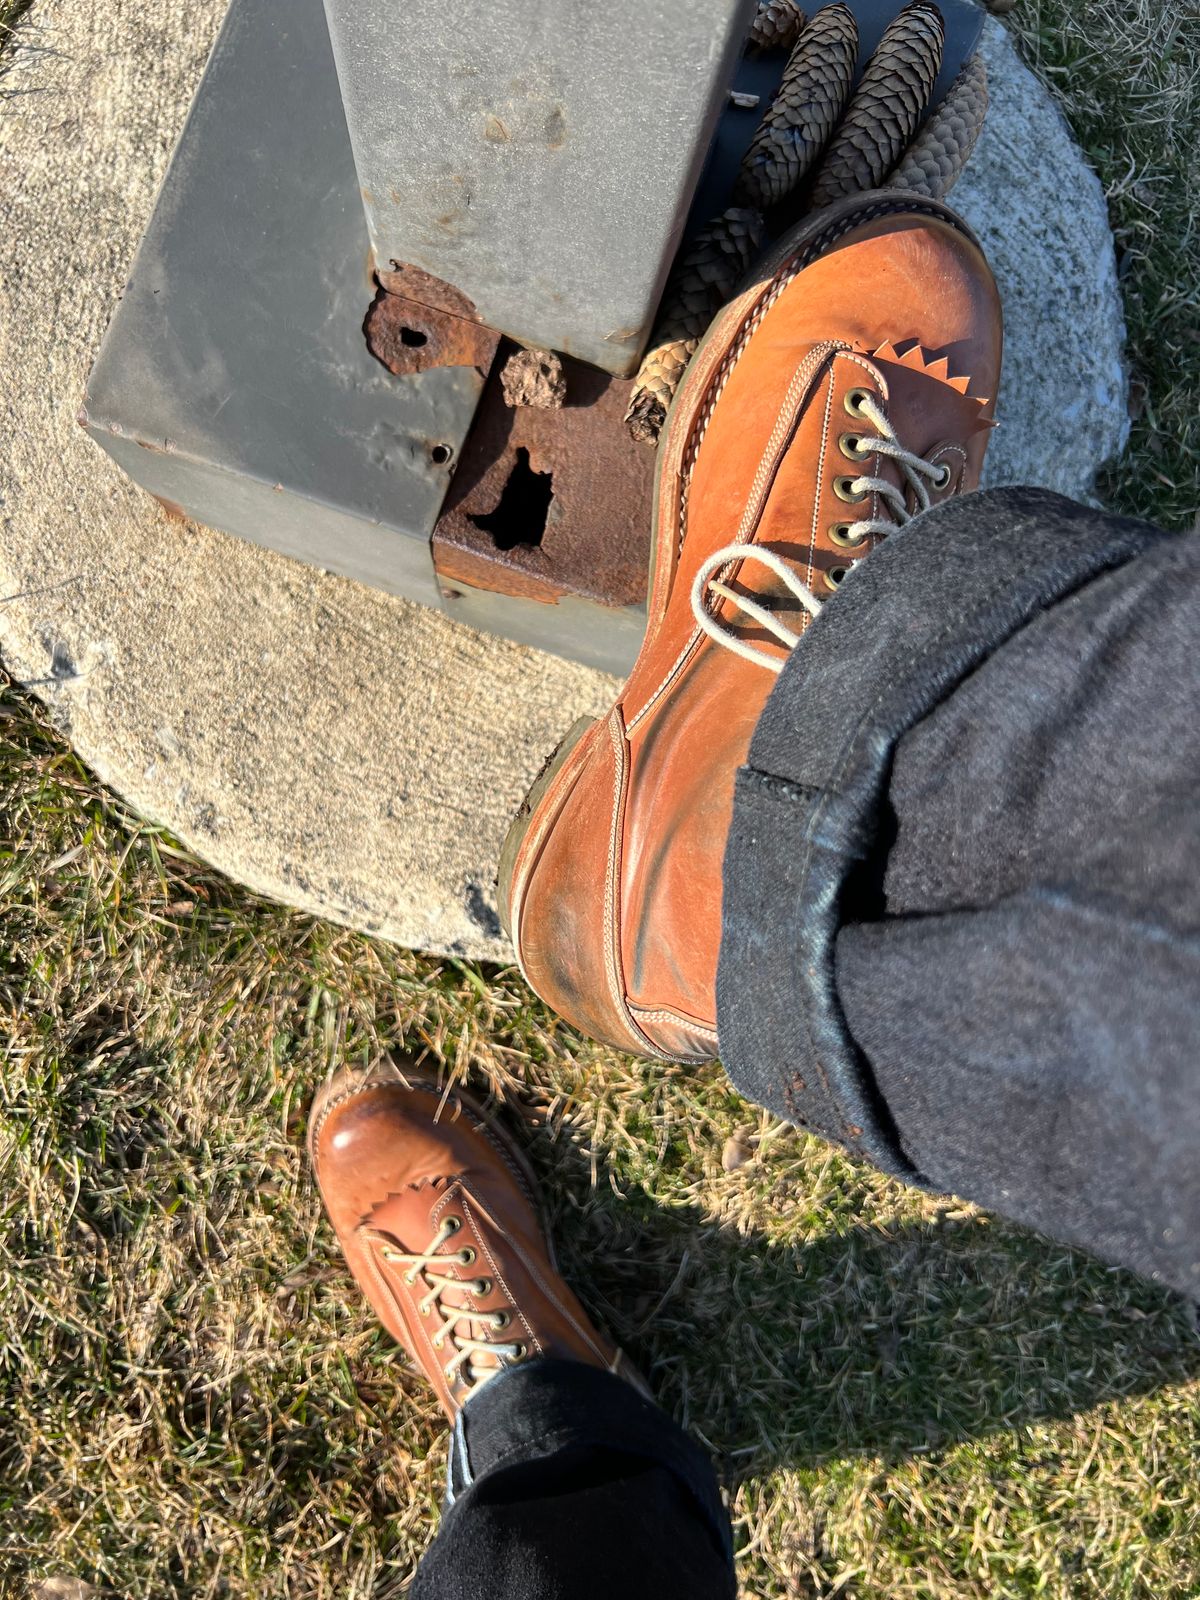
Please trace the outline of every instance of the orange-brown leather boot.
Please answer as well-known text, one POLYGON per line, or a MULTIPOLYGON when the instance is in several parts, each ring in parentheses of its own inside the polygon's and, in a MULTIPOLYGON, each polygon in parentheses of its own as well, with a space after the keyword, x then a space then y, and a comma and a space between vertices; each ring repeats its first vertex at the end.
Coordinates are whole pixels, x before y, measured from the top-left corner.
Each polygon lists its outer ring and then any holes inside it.
POLYGON ((623 1049, 665 1059, 702 1060, 716 1054, 715 982, 720 935, 721 871, 736 774, 773 681, 802 630, 875 543, 930 505, 978 487, 1001 364, 1001 311, 992 275, 969 229, 945 205, 888 190, 849 198, 811 217, 782 242, 717 321, 693 360, 669 417, 660 452, 647 635, 632 674, 607 718, 575 727, 531 791, 505 845, 500 872, 500 906, 524 974, 539 994, 580 1030, 623 1049))
POLYGON ((598 1333, 561 1277, 538 1215, 535 1180, 520 1151, 503 1130, 460 1090, 443 1090, 432 1075, 405 1069, 339 1076, 316 1096, 310 1120, 308 1146, 321 1195, 351 1271, 384 1326, 426 1373, 451 1420, 476 1388, 508 1367, 539 1355, 574 1360, 609 1369, 646 1391, 620 1351, 598 1333))

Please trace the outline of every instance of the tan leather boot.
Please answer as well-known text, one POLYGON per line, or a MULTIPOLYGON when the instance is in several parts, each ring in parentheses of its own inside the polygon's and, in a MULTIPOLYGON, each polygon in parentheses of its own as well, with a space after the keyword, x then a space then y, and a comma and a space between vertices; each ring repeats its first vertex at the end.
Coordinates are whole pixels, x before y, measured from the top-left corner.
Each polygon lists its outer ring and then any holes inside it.
POLYGON ((527 980, 546 1001, 582 1031, 625 1050, 668 1059, 701 1060, 716 1054, 715 982, 720 934, 721 872, 735 777, 776 674, 805 626, 876 543, 930 505, 978 487, 1001 364, 1001 311, 992 275, 967 226, 942 204, 897 192, 853 196, 808 219, 776 248, 745 291, 723 312, 693 360, 670 415, 660 450, 647 636, 631 675, 607 718, 576 726, 531 791, 505 845, 500 874, 500 907, 527 980))
POLYGON ((539 1217, 535 1180, 516 1144, 466 1093, 442 1089, 430 1074, 399 1068, 367 1075, 345 1073, 319 1092, 311 1112, 308 1145, 319 1189, 349 1267, 382 1323, 427 1375, 451 1420, 474 1390, 505 1369, 539 1355, 576 1360, 613 1371, 645 1392, 645 1386, 619 1350, 598 1333, 560 1275, 539 1217))

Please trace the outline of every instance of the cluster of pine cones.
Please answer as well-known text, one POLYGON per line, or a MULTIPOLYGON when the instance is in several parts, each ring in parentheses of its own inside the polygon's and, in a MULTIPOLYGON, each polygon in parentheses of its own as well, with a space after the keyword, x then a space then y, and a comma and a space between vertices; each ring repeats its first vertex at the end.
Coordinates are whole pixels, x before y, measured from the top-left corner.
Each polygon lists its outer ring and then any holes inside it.
MULTIPOLYGON (((986 70, 980 56, 971 57, 932 116, 927 114, 945 48, 942 14, 931 0, 911 0, 888 27, 855 88, 858 30, 853 14, 842 2, 825 6, 809 21, 795 0, 761 0, 747 46, 752 53, 790 53, 783 78, 742 162, 730 207, 691 239, 678 260, 668 285, 653 343, 636 378, 626 421, 633 437, 654 444, 687 364, 716 313, 733 294, 769 232, 778 232, 801 214, 852 193, 892 186, 935 198, 945 197, 964 168, 983 125, 988 102, 986 70)), ((992 0, 992 10, 1010 9, 1015 0, 992 0)))

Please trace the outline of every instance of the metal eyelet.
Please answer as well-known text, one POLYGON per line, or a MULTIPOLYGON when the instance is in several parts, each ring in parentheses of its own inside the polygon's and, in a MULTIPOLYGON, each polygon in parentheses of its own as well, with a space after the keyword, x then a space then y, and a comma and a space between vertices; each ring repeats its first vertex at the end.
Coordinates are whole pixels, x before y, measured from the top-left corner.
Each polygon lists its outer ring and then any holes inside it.
POLYGON ((861 388, 855 388, 848 391, 844 399, 844 408, 850 416, 858 417, 863 415, 862 402, 873 398, 872 392, 861 388))
POLYGON ((456 1216, 450 1215, 445 1218, 444 1224, 450 1233, 454 1233, 460 1230, 463 1225, 462 1219, 456 1216))
POLYGON ((953 471, 949 463, 942 463, 939 469, 939 478, 932 481, 932 486, 935 491, 939 492, 949 487, 953 476, 953 471))
POLYGON ((850 504, 861 504, 869 497, 863 492, 853 492, 852 486, 855 482, 859 481, 857 477, 845 476, 839 476, 834 479, 833 486, 835 495, 844 502, 850 504))
POLYGON ((846 523, 836 523, 831 526, 829 530, 830 541, 839 548, 848 549, 857 549, 866 541, 866 534, 852 536, 851 532, 852 524, 846 523))
POLYGON ((476 1281, 473 1287, 473 1291, 477 1297, 481 1298, 485 1297, 493 1291, 493 1283, 491 1279, 484 1278, 476 1281))
POLYGON ((493 1319, 493 1326, 497 1331, 501 1331, 509 1326, 512 1320, 511 1315, 508 1311, 501 1310, 496 1313, 493 1319))
POLYGON ((465 1247, 459 1254, 458 1259, 463 1266, 472 1266, 477 1258, 477 1253, 473 1247, 465 1247))
POLYGON ((824 571, 822 575, 825 586, 831 592, 838 588, 847 575, 850 569, 845 566, 835 566, 824 571))
POLYGON ((863 442, 859 435, 844 432, 839 439, 839 447, 843 455, 852 460, 864 460, 872 453, 868 448, 864 448, 863 442))
POLYGON ((516 1344, 514 1359, 520 1361, 528 1357, 529 1351, 528 1346, 523 1342, 516 1344))

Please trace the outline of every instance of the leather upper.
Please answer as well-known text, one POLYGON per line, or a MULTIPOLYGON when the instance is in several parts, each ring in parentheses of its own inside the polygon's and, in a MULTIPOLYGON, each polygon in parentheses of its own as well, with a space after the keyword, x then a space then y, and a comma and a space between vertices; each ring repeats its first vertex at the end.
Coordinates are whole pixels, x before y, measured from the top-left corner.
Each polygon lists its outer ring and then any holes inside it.
MULTIPOLYGON (((949 219, 892 213, 853 226, 818 259, 796 270, 785 254, 772 280, 734 302, 701 350, 669 421, 659 491, 657 558, 647 638, 629 680, 608 717, 579 745, 533 819, 521 873, 516 938, 523 967, 540 994, 585 1031, 625 1048, 681 1059, 703 1059, 716 1054, 715 980, 720 937, 721 870, 736 774, 775 676, 764 663, 742 659, 701 632, 692 609, 692 580, 707 557, 733 542, 758 544, 780 555, 818 599, 833 597, 835 582, 872 548, 873 535, 852 550, 837 541, 850 521, 887 514, 887 503, 851 504, 837 492, 862 475, 907 486, 899 465, 884 454, 853 454, 857 439, 870 433, 852 409, 860 391, 877 400, 904 447, 950 470, 933 502, 978 487, 1001 362, 1001 313, 994 283, 978 246, 949 219)), ((731 589, 765 603, 798 634, 811 616, 759 562, 735 562, 724 575, 731 589)), ((723 625, 770 657, 781 658, 786 647, 726 600, 710 606, 723 625)))
POLYGON ((442 1405, 452 1417, 479 1381, 528 1356, 550 1355, 600 1366, 631 1376, 619 1351, 596 1331, 559 1274, 542 1226, 528 1169, 507 1136, 462 1093, 444 1090, 429 1076, 407 1071, 401 1076, 348 1077, 325 1094, 314 1111, 308 1142, 321 1195, 351 1271, 389 1333, 406 1348, 434 1384, 442 1405), (463 1340, 488 1347, 457 1360, 463 1340), (415 1261, 433 1252, 433 1259, 420 1268, 415 1261))

